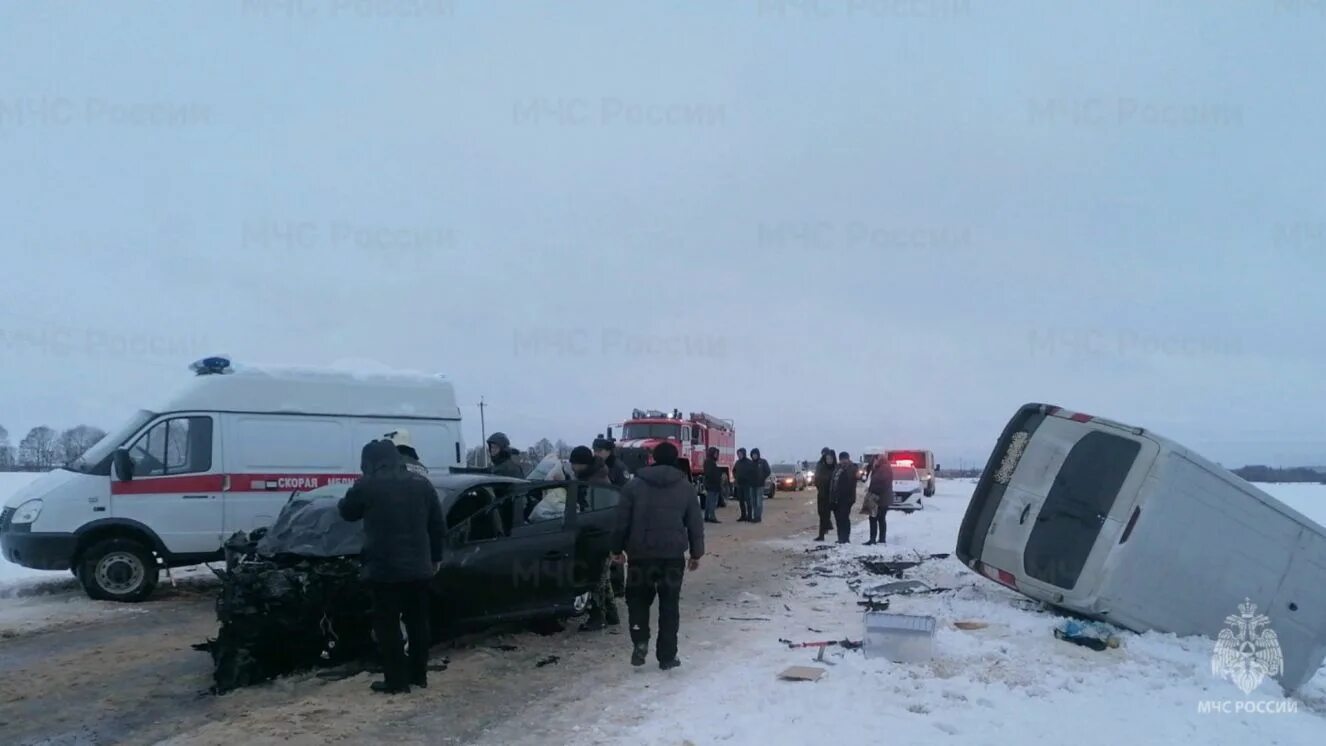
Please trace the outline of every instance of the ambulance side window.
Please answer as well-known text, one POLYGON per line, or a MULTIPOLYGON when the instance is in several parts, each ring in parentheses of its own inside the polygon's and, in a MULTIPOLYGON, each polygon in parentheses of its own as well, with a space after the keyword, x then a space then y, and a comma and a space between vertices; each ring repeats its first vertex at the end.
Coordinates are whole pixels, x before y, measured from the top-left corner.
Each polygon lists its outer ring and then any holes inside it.
POLYGON ((128 449, 135 464, 134 475, 141 477, 210 472, 212 460, 212 419, 208 417, 179 417, 158 422, 128 449))

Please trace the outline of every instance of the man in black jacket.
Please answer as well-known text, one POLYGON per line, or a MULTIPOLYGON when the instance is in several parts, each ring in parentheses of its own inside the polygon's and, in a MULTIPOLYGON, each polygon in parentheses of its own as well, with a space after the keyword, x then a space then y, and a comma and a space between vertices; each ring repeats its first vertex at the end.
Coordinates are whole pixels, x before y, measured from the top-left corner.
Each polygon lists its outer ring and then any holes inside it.
POLYGON ((625 466, 615 457, 615 445, 613 441, 599 436, 593 442, 594 454, 603 461, 608 470, 609 479, 612 484, 619 487, 624 485, 629 479, 625 466))
POLYGON ((695 572, 704 553, 704 529, 690 477, 676 467, 679 452, 671 443, 664 442, 654 448, 652 465, 642 468, 623 490, 617 512, 614 557, 617 562, 629 561, 626 595, 633 651, 631 661, 634 666, 645 665, 650 637, 650 614, 655 594, 659 600, 659 632, 656 653, 660 668, 665 671, 678 666, 677 644, 680 616, 680 591, 687 564, 684 554, 690 549, 689 569, 695 572))
POLYGON ((825 541, 826 535, 833 527, 832 513, 832 504, 830 488, 837 461, 831 448, 826 447, 821 450, 821 457, 815 466, 814 481, 817 494, 817 506, 819 521, 819 530, 815 541, 820 542, 825 541))
POLYGON ((422 463, 417 452, 413 447, 411 435, 408 430, 401 428, 385 434, 384 438, 392 442, 401 456, 407 469, 424 477, 429 476, 429 470, 422 463))
POLYGON ((718 463, 719 451, 717 447, 710 447, 707 452, 703 467, 703 486, 705 490, 704 521, 708 523, 720 523, 716 516, 716 509, 722 488, 723 472, 718 463))
POLYGON ((491 462, 491 472, 498 475, 523 479, 525 475, 524 470, 512 457, 509 438, 503 432, 494 432, 487 440, 491 462))
POLYGON ((738 522, 750 522, 750 495, 752 490, 760 487, 758 466, 751 459, 747 458, 746 449, 741 448, 736 451, 738 457, 732 469, 741 513, 738 522))
POLYGON ((595 484, 611 485, 608 467, 587 446, 576 446, 570 453, 568 461, 572 468, 575 480, 595 484))
POLYGON ((850 543, 851 522, 852 508, 855 502, 857 488, 859 480, 859 472, 856 465, 852 463, 848 452, 843 451, 838 454, 838 462, 831 480, 830 488, 834 519, 836 525, 839 545, 850 543))
POLYGON ((444 525, 438 495, 430 481, 408 470, 395 446, 388 439, 367 443, 361 454, 362 475, 337 505, 343 520, 364 522, 363 565, 373 598, 373 624, 383 663, 385 680, 371 684, 373 692, 408 693, 411 685, 426 687, 427 664, 431 638, 429 626, 429 584, 442 559, 444 525), (400 629, 403 617, 410 645, 407 666, 400 629))
POLYGON ((751 461, 756 465, 757 475, 757 484, 750 496, 750 503, 748 513, 749 522, 762 523, 764 496, 764 491, 772 472, 769 463, 763 459, 758 448, 754 448, 750 451, 751 461))

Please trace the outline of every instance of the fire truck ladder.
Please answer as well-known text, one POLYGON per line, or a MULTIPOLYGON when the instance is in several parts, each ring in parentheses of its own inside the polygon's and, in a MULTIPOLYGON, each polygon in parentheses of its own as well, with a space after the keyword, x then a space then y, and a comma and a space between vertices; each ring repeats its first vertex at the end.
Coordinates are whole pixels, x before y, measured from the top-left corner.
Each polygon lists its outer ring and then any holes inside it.
POLYGON ((703 412, 689 414, 689 419, 694 422, 704 425, 711 428, 729 430, 734 430, 734 424, 732 420, 727 420, 711 416, 703 412))

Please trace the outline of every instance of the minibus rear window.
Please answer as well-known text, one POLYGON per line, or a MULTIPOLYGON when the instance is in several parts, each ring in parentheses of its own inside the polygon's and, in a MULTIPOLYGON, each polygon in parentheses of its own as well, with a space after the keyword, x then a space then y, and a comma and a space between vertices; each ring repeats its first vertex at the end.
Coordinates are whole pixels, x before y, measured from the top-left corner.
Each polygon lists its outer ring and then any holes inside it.
POLYGON ((968 507, 960 529, 956 551, 959 560, 970 566, 973 560, 980 559, 987 533, 1004 495, 1011 473, 1029 441, 1045 418, 1044 406, 1040 404, 1026 404, 1010 420, 1001 435, 979 480, 968 507))
POLYGON ((1042 505, 1024 552, 1024 567, 1029 576, 1060 588, 1073 589, 1077 584, 1086 561, 1140 451, 1140 442, 1099 431, 1086 433, 1069 451, 1042 505))

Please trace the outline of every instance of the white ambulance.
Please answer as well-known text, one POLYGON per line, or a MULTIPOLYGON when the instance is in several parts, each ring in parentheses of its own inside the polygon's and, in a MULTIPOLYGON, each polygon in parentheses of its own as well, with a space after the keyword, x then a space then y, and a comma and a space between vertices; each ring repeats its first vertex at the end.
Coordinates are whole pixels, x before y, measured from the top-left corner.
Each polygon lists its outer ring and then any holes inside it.
POLYGON ((439 376, 394 372, 356 373, 331 370, 232 366, 226 358, 209 358, 190 367, 196 374, 178 393, 151 410, 142 410, 77 460, 38 479, 11 496, 0 513, 0 551, 9 562, 36 569, 72 569, 92 598, 138 602, 151 594, 161 567, 178 567, 221 558, 223 541, 231 534, 270 525, 291 493, 355 479, 360 475, 360 451, 366 442, 405 430, 423 465, 438 471, 462 464, 461 416, 451 383, 439 376))

